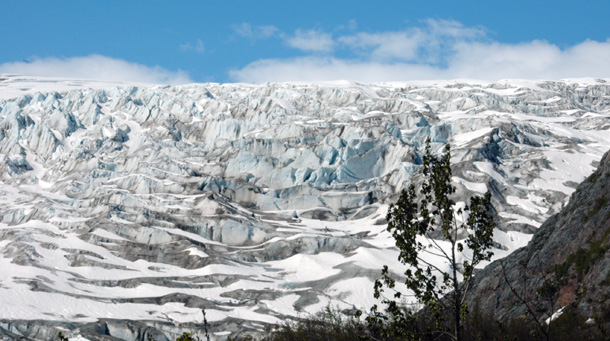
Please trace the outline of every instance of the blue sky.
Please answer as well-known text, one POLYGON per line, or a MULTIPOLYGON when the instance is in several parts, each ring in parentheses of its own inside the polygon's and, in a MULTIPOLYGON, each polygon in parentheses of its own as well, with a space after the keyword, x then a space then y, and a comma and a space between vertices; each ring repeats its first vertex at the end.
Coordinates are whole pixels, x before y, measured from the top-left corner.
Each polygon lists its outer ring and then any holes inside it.
POLYGON ((154 83, 304 81, 344 79, 363 81, 386 81, 469 78, 494 80, 504 78, 527 78, 610 77, 610 1, 520 1, 408 1, 171 1, 21 1, 2 1, 0 8, 4 14, 0 24, 0 72, 36 75, 138 81, 154 83))

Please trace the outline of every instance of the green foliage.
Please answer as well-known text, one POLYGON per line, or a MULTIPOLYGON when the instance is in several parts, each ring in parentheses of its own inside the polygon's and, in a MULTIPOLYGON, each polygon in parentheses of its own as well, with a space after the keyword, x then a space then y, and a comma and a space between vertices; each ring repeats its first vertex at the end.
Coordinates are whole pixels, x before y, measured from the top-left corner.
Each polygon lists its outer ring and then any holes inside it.
POLYGON ((551 322, 552 328, 548 339, 557 340, 608 340, 609 336, 599 323, 594 320, 587 322, 587 318, 581 314, 575 306, 565 307, 564 313, 551 322))
POLYGON ((601 209, 602 208, 607 205, 608 201, 606 198, 607 197, 601 197, 597 198, 593 207, 588 211, 587 218, 591 218, 594 215, 598 213, 601 209))
POLYGON ((264 336, 261 340, 270 341, 290 340, 297 341, 321 341, 326 340, 349 341, 365 340, 380 339, 370 334, 370 331, 363 322, 355 316, 347 317, 340 312, 334 309, 329 306, 324 310, 315 315, 310 318, 302 320, 298 322, 287 322, 279 326, 273 331, 264 336))
POLYGON ((600 171, 596 171, 590 175, 586 180, 588 182, 595 183, 599 178, 601 174, 601 172, 600 171))
MULTIPOLYGON (((391 327, 387 324, 379 326, 363 323, 357 316, 347 317, 336 310, 327 307, 324 311, 297 322, 283 324, 272 331, 268 331, 257 340, 271 341, 292 340, 300 341, 345 340, 349 341, 368 340, 384 341, 393 340, 454 340, 450 335, 430 333, 426 332, 428 322, 421 320, 404 325, 391 327), (382 330, 390 330, 394 328, 401 328, 408 331, 409 337, 387 334, 382 330)), ((517 317, 511 320, 501 321, 495 320, 493 316, 483 314, 476 303, 472 310, 464 320, 462 339, 482 341, 491 340, 503 340, 520 341, 543 340, 547 338, 534 323, 517 317)), ((562 315, 551 323, 553 327, 550 336, 551 340, 608 340, 608 336, 598 322, 586 323, 587 319, 574 308, 567 307, 562 315)), ((233 340, 254 340, 253 336, 247 335, 233 340)))
POLYGON ((590 243, 588 248, 580 248, 575 252, 571 254, 567 257, 566 261, 557 267, 556 271, 560 277, 565 277, 572 266, 574 265, 575 271, 577 275, 578 281, 581 281, 584 275, 588 273, 592 265, 593 265, 604 256, 606 252, 610 249, 610 245, 609 241, 610 237, 610 228, 604 232, 601 238, 590 243))
POLYGON ((195 341, 196 339, 191 336, 191 333, 185 332, 182 335, 176 339, 176 341, 195 341))
MULTIPOLYGON (((452 316, 453 338, 461 339, 462 320, 468 309, 462 304, 466 286, 472 277, 476 265, 492 257, 493 231, 495 227, 490 192, 470 198, 470 205, 455 210, 455 202, 451 197, 455 191, 455 187, 451 185, 451 158, 450 145, 446 145, 441 157, 433 156, 428 139, 423 159, 423 173, 425 178, 418 193, 413 184, 403 190, 397 202, 391 205, 386 218, 388 222, 388 230, 393 236, 400 252, 399 259, 401 263, 407 265, 405 284, 413 293, 418 302, 424 305, 429 313, 434 316, 434 325, 431 329, 447 333, 447 329, 443 328, 443 318, 448 315, 452 316), (440 235, 451 244, 449 249, 441 247, 431 234, 440 235), (450 264, 450 271, 445 271, 436 265, 439 260, 450 264), (463 274, 463 282, 459 282, 458 271, 463 274), (452 290, 452 294, 443 299, 443 295, 452 290), (437 262, 430 262, 430 257, 436 258, 437 262)), ((381 298, 389 317, 379 313, 377 305, 372 308, 372 318, 383 322, 404 324, 412 321, 415 317, 407 311, 400 308, 396 300, 400 299, 402 294, 394 289, 396 284, 389 271, 388 267, 384 265, 381 280, 376 281, 374 289, 375 298, 381 298), (384 287, 396 291, 390 299, 383 295, 384 287)), ((415 335, 406 335, 404 330, 398 330, 402 337, 411 338, 415 335)))
POLYGON ((61 333, 60 331, 57 336, 60 341, 68 341, 70 340, 61 333))

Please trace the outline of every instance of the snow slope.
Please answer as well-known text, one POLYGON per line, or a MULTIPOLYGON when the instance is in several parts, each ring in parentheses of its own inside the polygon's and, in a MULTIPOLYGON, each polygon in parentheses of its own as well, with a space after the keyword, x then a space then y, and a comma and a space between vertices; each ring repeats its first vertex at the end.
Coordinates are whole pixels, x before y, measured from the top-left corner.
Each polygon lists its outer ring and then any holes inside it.
MULTIPOLYGON (((458 201, 491 189, 499 220, 496 256, 501 257, 526 244, 543 221, 562 207, 579 182, 592 172, 603 153, 610 148, 610 86, 607 80, 522 81, 514 80, 495 82, 459 81, 368 84, 345 82, 310 84, 198 84, 173 86, 114 84, 0 75, 0 307, 0 327, 26 335, 33 327, 23 321, 54 321, 54 328, 106 321, 107 328, 119 338, 136 338, 139 332, 110 321, 139 320, 171 336, 202 320, 201 307, 219 339, 320 310, 330 303, 342 309, 367 309, 374 303, 371 290, 383 264, 401 273, 392 237, 384 230, 387 207, 407 183, 420 180, 420 148, 429 136, 436 150, 451 142, 458 201)), ((74 337, 84 330, 71 330, 74 337)))

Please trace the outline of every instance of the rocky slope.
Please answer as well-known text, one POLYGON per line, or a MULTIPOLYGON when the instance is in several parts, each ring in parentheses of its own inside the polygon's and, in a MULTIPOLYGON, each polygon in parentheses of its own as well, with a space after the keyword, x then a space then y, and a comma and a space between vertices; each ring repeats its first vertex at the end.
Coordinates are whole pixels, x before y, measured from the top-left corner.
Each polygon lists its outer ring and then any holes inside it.
POLYGON ((568 310, 574 310, 591 323, 602 323, 605 330, 610 330, 610 245, 610 152, 605 154, 598 169, 579 186, 564 209, 546 221, 534 235, 529 244, 501 260, 496 261, 477 274, 469 299, 471 307, 478 306, 482 313, 501 321, 520 319, 532 320, 532 313, 528 312, 527 306, 512 292, 510 285, 530 305, 530 309, 541 322, 568 310))
POLYGON ((132 85, 109 86, 79 81, 31 79, 7 75, 0 79, 0 140, 0 307, 0 325, 6 332, 42 340, 62 329, 71 337, 137 339, 173 337, 201 322, 204 307, 213 336, 219 339, 319 310, 330 304, 346 309, 367 309, 373 304, 372 287, 383 263, 400 270, 393 241, 385 229, 383 216, 403 185, 419 178, 421 160, 418 148, 430 137, 435 148, 453 144, 454 179, 460 200, 491 189, 500 227, 495 234, 498 258, 526 244, 543 221, 562 208, 578 183, 594 171, 604 151, 610 148, 610 85, 604 80, 465 82, 458 81, 391 84, 364 84, 348 82, 317 84, 197 84, 173 87, 132 85), (67 91, 37 92, 37 85, 44 89, 54 86, 67 91))

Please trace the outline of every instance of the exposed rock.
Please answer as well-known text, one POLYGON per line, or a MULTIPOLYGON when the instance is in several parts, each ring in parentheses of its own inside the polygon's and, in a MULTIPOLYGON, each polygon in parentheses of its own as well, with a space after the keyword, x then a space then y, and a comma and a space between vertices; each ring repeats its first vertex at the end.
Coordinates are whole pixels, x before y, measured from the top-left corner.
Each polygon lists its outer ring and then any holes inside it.
POLYGON ((610 151, 603 158, 598 169, 581 184, 561 212, 548 219, 536 232, 528 245, 506 257, 491 264, 476 275, 474 283, 469 292, 468 301, 471 307, 478 306, 482 313, 502 321, 524 318, 529 320, 533 319, 526 307, 511 290, 508 283, 529 303, 540 321, 544 321, 561 308, 575 308, 586 318, 591 318, 604 323, 606 331, 610 326, 610 277, 610 151), (540 292, 547 285, 557 292, 550 300, 540 292))

